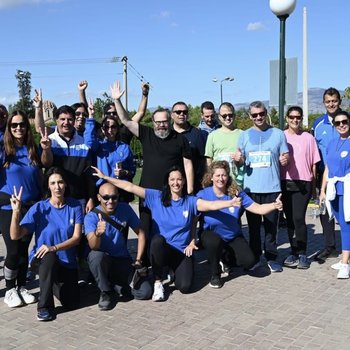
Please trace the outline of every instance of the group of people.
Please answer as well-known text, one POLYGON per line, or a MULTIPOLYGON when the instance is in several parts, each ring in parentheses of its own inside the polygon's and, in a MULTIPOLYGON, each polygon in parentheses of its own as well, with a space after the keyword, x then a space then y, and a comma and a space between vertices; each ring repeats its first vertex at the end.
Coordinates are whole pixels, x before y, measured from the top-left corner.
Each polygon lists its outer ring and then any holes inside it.
MULTIPOLYGON (((67 310, 79 307, 78 271, 85 261, 100 291, 99 310, 112 310, 120 296, 145 300, 162 301, 166 298, 162 279, 169 270, 173 271, 175 287, 182 293, 189 293, 193 282, 193 254, 201 245, 206 251, 211 270, 210 287, 219 288, 223 286, 222 273, 230 273, 233 266, 240 266, 249 271, 266 264, 272 272, 282 272, 282 265, 278 258, 277 243, 278 220, 283 207, 286 216, 291 252, 284 262, 285 266, 307 269, 310 265, 307 255, 307 232, 305 217, 308 202, 315 193, 316 180, 319 179, 320 200, 325 201, 330 217, 334 214, 341 227, 343 259, 333 267, 339 270, 337 278, 349 278, 350 238, 348 201, 349 183, 349 115, 340 109, 340 95, 336 89, 330 88, 323 94, 327 113, 313 125, 314 136, 302 130, 303 110, 297 106, 290 107, 286 114, 287 129, 282 131, 268 124, 266 107, 260 100, 250 103, 248 114, 254 126, 244 131, 235 128, 235 109, 231 103, 222 102, 217 115, 213 104, 209 101, 202 103, 200 124, 196 127, 189 124, 188 105, 181 101, 174 103, 171 110, 159 108, 152 113, 153 128, 140 123, 146 111, 149 89, 147 84, 142 84, 142 99, 137 113, 131 119, 120 101, 123 94, 117 81, 111 88, 112 102, 104 106, 102 123, 95 122, 93 102, 86 99, 87 81, 81 81, 78 86, 81 101, 71 106, 62 106, 55 111, 56 128, 47 127, 44 123, 41 90, 35 90, 35 127, 41 136, 40 145, 35 145, 28 117, 21 111, 13 111, 10 116, 4 106, 0 106, 0 228, 7 249, 4 267, 6 290, 4 301, 10 308, 36 302, 36 298, 25 288, 28 266, 39 274, 39 295, 37 319, 45 322, 55 318, 54 295, 67 310), (143 150, 143 166, 140 185, 132 184, 135 168, 130 142, 134 135, 140 140, 143 150), (138 237, 137 253, 134 262, 127 248, 127 234, 130 227, 138 237), (242 236, 241 217, 245 210, 249 229, 249 242, 242 236), (136 194, 139 198, 139 218, 129 204, 136 194), (265 234, 263 245, 259 233, 263 222, 265 234), (30 255, 27 250, 34 234, 34 244, 30 255), (148 272, 152 266, 152 279, 148 272)), ((320 262, 335 253, 334 225, 322 217, 326 248, 317 255, 320 262)))

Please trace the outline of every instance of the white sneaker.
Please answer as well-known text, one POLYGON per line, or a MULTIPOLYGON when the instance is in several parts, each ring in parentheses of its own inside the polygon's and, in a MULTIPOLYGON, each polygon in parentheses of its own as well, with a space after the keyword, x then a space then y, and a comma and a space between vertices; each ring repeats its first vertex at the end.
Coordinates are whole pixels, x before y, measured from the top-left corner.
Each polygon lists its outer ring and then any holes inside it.
POLYGON ((331 265, 331 268, 335 270, 340 270, 342 262, 340 261, 336 263, 331 265))
POLYGON ((165 300, 164 299, 164 288, 162 283, 160 282, 155 282, 154 285, 154 290, 152 298, 152 300, 156 302, 165 300))
POLYGON ((340 264, 340 268, 338 272, 337 277, 339 279, 348 279, 349 277, 350 269, 349 264, 343 264, 341 261, 340 264))
POLYGON ((8 306, 12 308, 21 306, 22 304, 23 306, 23 302, 18 293, 16 289, 17 288, 13 288, 7 291, 6 290, 4 301, 8 306))
POLYGON ((31 304, 36 302, 36 299, 34 295, 33 295, 26 289, 23 286, 19 288, 18 293, 20 297, 21 297, 25 304, 31 304))

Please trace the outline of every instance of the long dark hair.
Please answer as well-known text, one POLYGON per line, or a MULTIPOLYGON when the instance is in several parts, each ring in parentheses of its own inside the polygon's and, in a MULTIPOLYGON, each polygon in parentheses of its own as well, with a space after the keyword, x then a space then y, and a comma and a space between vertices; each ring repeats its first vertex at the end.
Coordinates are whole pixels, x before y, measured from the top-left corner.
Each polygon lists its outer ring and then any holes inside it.
POLYGON ((167 207, 171 205, 171 199, 172 199, 170 187, 168 183, 169 179, 170 173, 176 171, 180 172, 183 179, 185 180, 181 195, 183 201, 186 198, 187 194, 187 190, 185 185, 186 181, 186 177, 183 168, 182 168, 178 166, 173 166, 165 173, 163 183, 163 187, 161 195, 161 201, 164 206, 167 207))
POLYGON ((51 192, 49 188, 49 179, 51 175, 57 174, 61 176, 64 181, 66 185, 65 191, 64 193, 64 197, 68 197, 70 193, 67 180, 67 176, 64 170, 58 167, 52 167, 48 169, 44 176, 44 183, 43 181, 44 192, 45 198, 50 198, 51 196, 51 192))
POLYGON ((14 110, 11 114, 7 121, 6 129, 4 135, 4 147, 5 151, 6 159, 4 166, 4 168, 8 168, 13 160, 16 154, 16 150, 15 139, 11 131, 12 119, 18 115, 22 117, 24 124, 25 122, 26 131, 23 142, 23 145, 27 146, 28 152, 28 157, 33 165, 39 165, 40 162, 30 125, 29 120, 27 116, 24 111, 18 110, 14 110))

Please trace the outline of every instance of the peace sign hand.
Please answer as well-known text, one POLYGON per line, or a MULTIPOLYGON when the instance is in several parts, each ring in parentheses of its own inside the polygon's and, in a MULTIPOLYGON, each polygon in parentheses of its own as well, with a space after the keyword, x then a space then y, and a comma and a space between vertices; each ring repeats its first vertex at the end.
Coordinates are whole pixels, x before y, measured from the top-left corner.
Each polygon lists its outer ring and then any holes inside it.
POLYGON ((22 195, 23 187, 21 186, 18 193, 16 188, 14 185, 13 191, 14 189, 14 194, 11 195, 10 204, 11 202, 11 207, 13 211, 20 211, 21 209, 21 199, 22 195))
POLYGON ((94 104, 93 99, 89 99, 88 109, 88 113, 90 118, 93 118, 94 114, 94 104))
POLYGON ((40 132, 41 138, 40 143, 42 150, 47 150, 51 148, 51 141, 48 136, 47 128, 45 126, 44 131, 40 128, 40 132))
POLYGON ((37 108, 41 108, 42 106, 42 90, 40 89, 35 89, 35 95, 33 99, 33 103, 36 109, 37 108))

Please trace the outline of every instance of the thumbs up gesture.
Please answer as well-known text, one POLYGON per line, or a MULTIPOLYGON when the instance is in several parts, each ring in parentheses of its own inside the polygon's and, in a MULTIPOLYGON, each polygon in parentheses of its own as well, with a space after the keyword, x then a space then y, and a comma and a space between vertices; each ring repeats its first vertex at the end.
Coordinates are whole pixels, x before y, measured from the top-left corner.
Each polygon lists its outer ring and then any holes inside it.
POLYGON ((106 222, 103 219, 101 214, 99 212, 98 216, 99 220, 97 226, 97 230, 96 228, 95 234, 97 237, 101 237, 100 236, 105 233, 106 226, 106 222))
POLYGON ((283 205, 281 199, 282 194, 280 193, 278 197, 276 199, 274 203, 273 201, 274 206, 277 210, 282 211, 283 209, 283 205))

